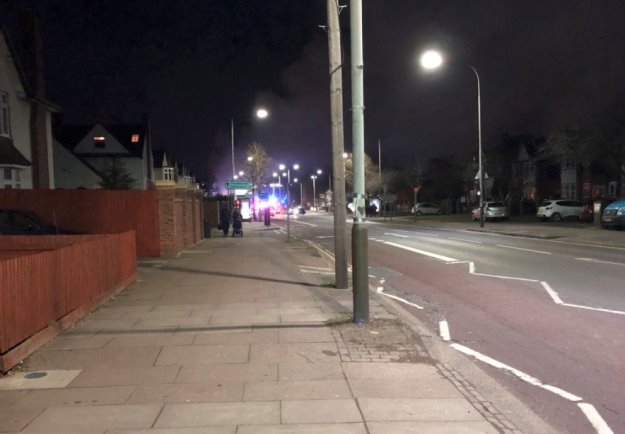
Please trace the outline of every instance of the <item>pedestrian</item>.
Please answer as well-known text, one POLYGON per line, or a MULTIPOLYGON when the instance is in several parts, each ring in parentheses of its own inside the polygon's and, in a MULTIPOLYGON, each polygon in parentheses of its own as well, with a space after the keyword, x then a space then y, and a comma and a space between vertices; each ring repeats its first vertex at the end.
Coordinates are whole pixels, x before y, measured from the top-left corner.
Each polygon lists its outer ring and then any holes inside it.
POLYGON ((271 211, 269 206, 266 206, 264 210, 264 225, 266 226, 270 226, 270 219, 271 211))
POLYGON ((220 210, 219 220, 220 224, 220 228, 223 232, 224 237, 228 235, 230 223, 230 212, 229 212, 227 204, 223 204, 220 210))

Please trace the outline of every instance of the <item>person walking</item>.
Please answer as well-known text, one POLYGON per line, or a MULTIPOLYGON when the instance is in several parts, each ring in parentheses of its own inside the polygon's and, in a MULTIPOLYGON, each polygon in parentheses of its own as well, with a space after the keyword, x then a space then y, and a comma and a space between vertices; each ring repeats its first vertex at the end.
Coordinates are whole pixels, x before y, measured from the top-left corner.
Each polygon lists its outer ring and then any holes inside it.
POLYGON ((230 213, 228 209, 228 205, 227 204, 223 204, 220 210, 219 219, 220 224, 220 228, 222 229, 224 237, 228 235, 230 223, 230 213))

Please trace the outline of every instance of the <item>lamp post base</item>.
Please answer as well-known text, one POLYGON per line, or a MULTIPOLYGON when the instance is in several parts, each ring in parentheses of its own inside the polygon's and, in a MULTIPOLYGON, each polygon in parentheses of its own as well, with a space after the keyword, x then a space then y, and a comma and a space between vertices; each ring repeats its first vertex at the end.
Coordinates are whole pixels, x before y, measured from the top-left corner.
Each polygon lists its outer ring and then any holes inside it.
POLYGON ((368 270, 368 231, 365 225, 354 223, 352 229, 352 246, 353 276, 353 321, 356 323, 365 323, 369 321, 369 293, 368 270))

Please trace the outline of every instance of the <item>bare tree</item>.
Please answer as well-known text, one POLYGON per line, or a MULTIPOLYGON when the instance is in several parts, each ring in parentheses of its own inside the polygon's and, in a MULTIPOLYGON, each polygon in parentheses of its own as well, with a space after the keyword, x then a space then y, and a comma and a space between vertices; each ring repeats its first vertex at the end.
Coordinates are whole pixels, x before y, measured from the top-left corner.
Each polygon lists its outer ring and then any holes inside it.
POLYGON ((267 169, 271 161, 271 160, 262 144, 255 142, 249 145, 246 153, 248 157, 245 166, 245 176, 249 179, 252 184, 253 190, 261 186, 266 177, 267 169))
MULTIPOLYGON (((365 174, 365 193, 369 195, 377 193, 381 189, 380 180, 378 173, 378 167, 366 153, 364 156, 365 174)), ((353 188, 353 162, 352 155, 350 152, 344 160, 345 164, 345 174, 346 184, 353 188)))

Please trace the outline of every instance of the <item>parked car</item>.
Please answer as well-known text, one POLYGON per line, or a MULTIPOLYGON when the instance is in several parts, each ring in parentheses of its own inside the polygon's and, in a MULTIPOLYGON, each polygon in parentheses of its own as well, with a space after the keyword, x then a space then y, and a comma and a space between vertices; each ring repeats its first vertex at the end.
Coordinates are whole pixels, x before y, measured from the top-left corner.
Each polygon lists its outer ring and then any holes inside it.
MULTIPOLYGON (((507 207, 503 202, 493 201, 487 201, 483 203, 484 211, 484 219, 496 220, 498 219, 503 220, 509 218, 509 212, 507 207)), ((479 206, 472 210, 472 219, 477 222, 480 218, 480 210, 479 206)))
POLYGON ((441 214, 441 209, 436 204, 426 202, 418 203, 417 202, 416 206, 412 206, 411 213, 418 215, 423 215, 430 214, 437 215, 441 214))
POLYGON ((0 235, 44 235, 67 234, 72 234, 72 232, 46 222, 34 213, 28 210, 6 209, 0 209, 0 235))
POLYGON ((578 217, 580 221, 588 222, 592 223, 594 220, 594 205, 596 201, 601 201, 601 206, 599 216, 602 213, 606 206, 615 201, 615 198, 605 198, 607 199, 602 199, 588 200, 584 201, 578 217))
POLYGON ((625 200, 620 200, 607 205, 602 214, 601 221, 601 225, 605 228, 616 228, 621 229, 625 228, 625 200))
POLYGON ((560 221, 563 219, 573 219, 577 220, 581 209, 583 205, 582 202, 575 200, 544 200, 537 210, 537 217, 542 220, 560 221))

